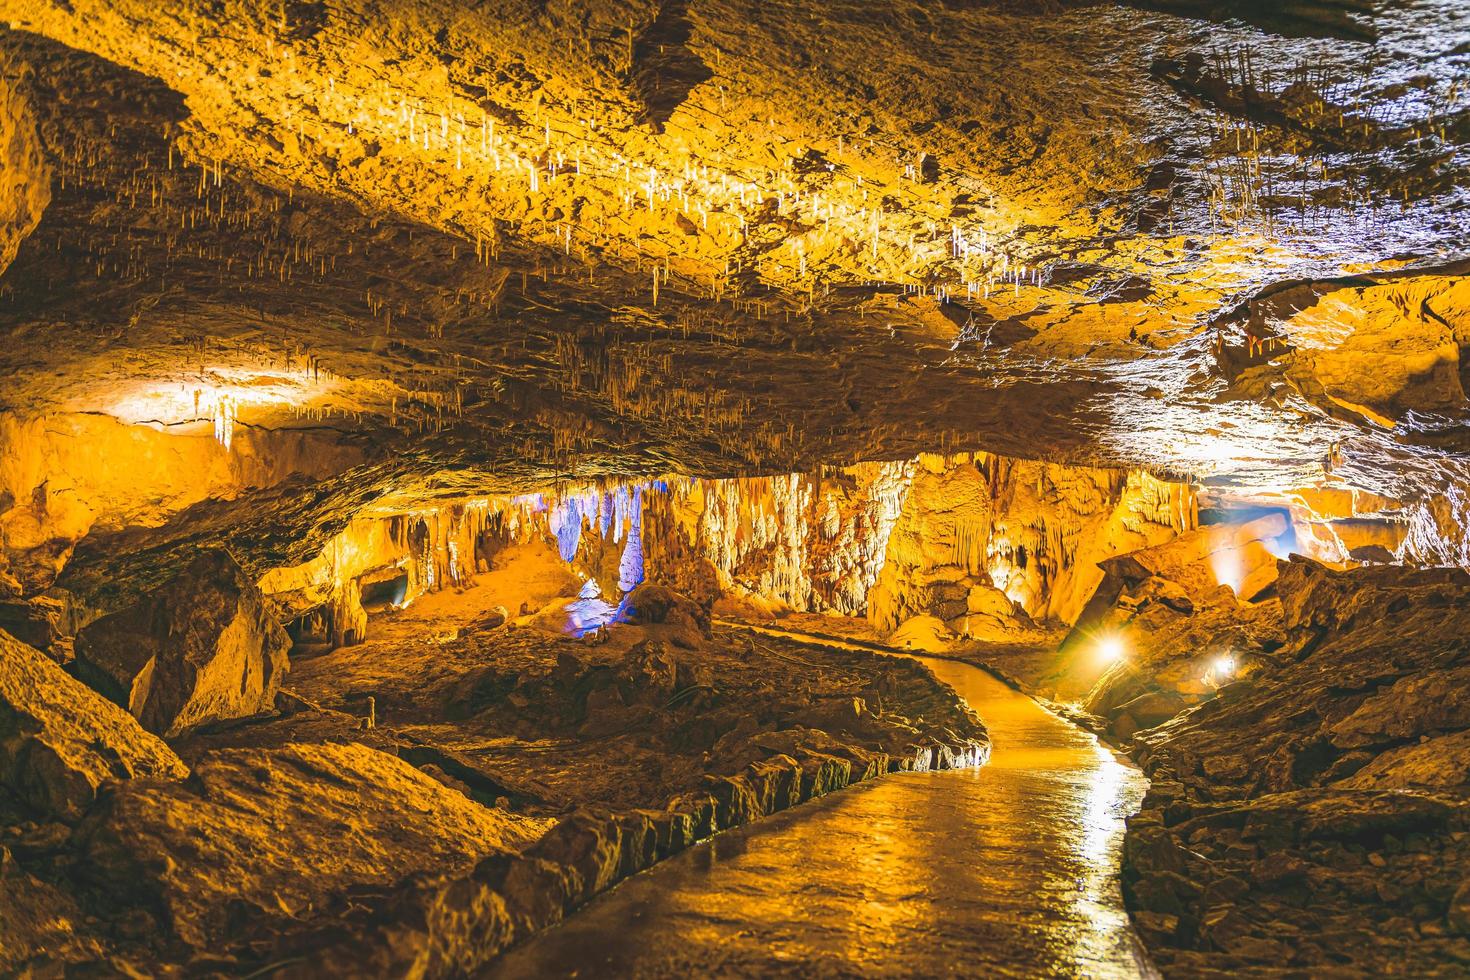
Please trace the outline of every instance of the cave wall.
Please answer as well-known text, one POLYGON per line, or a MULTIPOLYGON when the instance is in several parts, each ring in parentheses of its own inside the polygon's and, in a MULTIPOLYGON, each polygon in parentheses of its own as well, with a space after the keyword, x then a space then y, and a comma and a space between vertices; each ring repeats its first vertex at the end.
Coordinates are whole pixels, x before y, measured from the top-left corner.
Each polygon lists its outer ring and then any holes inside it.
POLYGON ((461 586, 493 567, 498 550, 537 539, 552 548, 594 593, 614 604, 645 579, 671 586, 708 605, 724 597, 750 600, 765 608, 867 617, 885 633, 916 616, 937 616, 958 636, 980 636, 1028 626, 1031 620, 1072 622, 1102 577, 1098 560, 1164 542, 1196 525, 1199 513, 1192 488, 1135 473, 1018 461, 987 454, 925 455, 912 460, 862 463, 810 472, 716 480, 677 478, 569 486, 536 494, 486 496, 361 515, 308 564, 269 571, 260 584, 292 616, 317 612, 337 642, 364 628, 359 595, 362 585, 400 575, 406 579, 400 605, 430 591, 461 586))
POLYGON ((890 631, 910 617, 945 612, 941 620, 964 619, 968 593, 979 590, 970 604, 985 610, 1017 603, 1028 617, 1071 622, 1101 579, 1097 560, 1164 541, 1196 525, 1197 509, 1191 488, 1135 473, 1019 461, 988 454, 923 454, 911 461, 860 464, 813 473, 735 480, 690 482, 672 490, 670 502, 644 532, 650 561, 663 566, 649 576, 704 561, 722 590, 778 601, 795 610, 866 616, 880 629, 890 631))
POLYGON ((155 526, 192 504, 211 499, 233 499, 248 488, 275 486, 294 476, 321 478, 347 469, 363 459, 360 449, 337 441, 335 434, 303 430, 239 429, 229 449, 219 443, 207 421, 172 429, 125 424, 107 415, 72 413, 24 419, 0 412, 0 593, 29 595, 49 587, 78 541, 92 530, 114 530, 136 525, 155 526))
POLYGON ((1073 621, 1103 576, 1095 563, 1107 557, 1163 542, 1196 525, 1198 517, 1193 491, 1187 485, 1162 482, 1144 474, 1013 460, 986 454, 946 457, 927 455, 917 461, 909 495, 890 542, 887 557, 867 615, 881 629, 892 629, 914 615, 934 615, 961 636, 974 633, 977 624, 968 620, 978 614, 1006 616, 1012 604, 1036 620, 1073 621))
MULTIPOLYGON (((339 644, 362 639, 368 630, 360 592, 373 584, 402 579, 395 602, 406 605, 425 593, 464 585, 493 568, 499 550, 532 541, 613 605, 645 579, 668 585, 709 605, 726 598, 750 612, 787 610, 865 617, 883 634, 923 619, 942 636, 1009 640, 1036 625, 1073 624, 1103 578, 1100 561, 1170 541, 1201 524, 1201 502, 1194 487, 1133 471, 1042 463, 982 453, 958 453, 734 479, 618 479, 554 486, 539 493, 444 497, 407 505, 399 494, 362 510, 308 562, 267 569, 259 580, 287 621, 313 616, 312 630, 339 644)), ((14 451, 0 460, 0 486, 13 496, 0 518, 7 554, 26 556, 28 586, 41 588, 66 560, 71 544, 89 528, 155 521, 206 495, 228 496, 244 486, 279 482, 310 468, 346 467, 352 452, 322 453, 309 433, 243 429, 230 453, 206 432, 185 440, 103 417, 71 416, 27 425, 0 417, 14 451), (93 465, 98 445, 108 465, 93 465)), ((1292 534, 1260 546, 1279 556, 1291 550, 1336 563, 1401 555, 1445 540, 1440 525, 1459 525, 1452 501, 1417 509, 1372 495, 1304 491, 1284 503, 1209 495, 1209 521, 1230 520, 1227 507, 1270 504, 1289 515, 1292 534)), ((1217 581, 1237 585, 1225 571, 1215 571, 1217 581)))
POLYGON ((908 491, 912 462, 868 462, 845 467, 775 476, 677 483, 652 511, 645 537, 651 578, 666 580, 704 599, 712 592, 763 598, 796 610, 863 615, 886 554, 889 537, 908 491))
POLYGON ((4 272, 14 259, 21 242, 34 230, 51 198, 51 170, 38 134, 25 86, 17 81, 30 71, 24 63, 6 61, 0 74, 0 272, 4 272))

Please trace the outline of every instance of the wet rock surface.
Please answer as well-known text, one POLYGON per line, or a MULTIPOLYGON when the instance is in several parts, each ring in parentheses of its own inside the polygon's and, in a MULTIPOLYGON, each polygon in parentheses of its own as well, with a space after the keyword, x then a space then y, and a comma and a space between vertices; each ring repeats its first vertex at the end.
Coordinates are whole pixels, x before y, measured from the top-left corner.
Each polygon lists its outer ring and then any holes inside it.
POLYGON ((1129 901, 1147 943, 1166 975, 1343 971, 1365 974, 1460 975, 1470 963, 1459 898, 1466 870, 1470 788, 1461 756, 1467 722, 1455 678, 1466 652, 1463 635, 1470 602, 1470 578, 1458 570, 1360 569, 1342 572, 1296 558, 1281 565, 1276 587, 1285 641, 1271 667, 1222 688, 1216 697, 1162 726, 1135 736, 1135 755, 1153 782, 1140 814, 1130 822, 1124 874, 1129 901))
POLYGON ((669 977, 715 974, 736 977, 794 976, 1059 976, 1134 977, 1150 975, 1123 908, 1116 875, 1125 815, 1133 811, 1145 788, 1141 773, 1117 761, 1091 737, 980 671, 964 664, 929 659, 925 664, 986 718, 996 751, 988 766, 972 771, 905 775, 874 782, 699 845, 596 900, 583 911, 509 954, 490 972, 497 977, 587 975, 669 977))

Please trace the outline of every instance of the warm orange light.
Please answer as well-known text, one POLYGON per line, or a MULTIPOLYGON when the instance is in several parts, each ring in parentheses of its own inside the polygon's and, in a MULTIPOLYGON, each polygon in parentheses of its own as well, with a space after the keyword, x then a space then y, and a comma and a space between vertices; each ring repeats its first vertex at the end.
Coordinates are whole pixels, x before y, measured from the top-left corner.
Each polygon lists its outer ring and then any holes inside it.
POLYGON ((1106 664, 1111 664, 1126 658, 1127 648, 1121 637, 1113 634, 1100 639, 1096 646, 1098 659, 1106 664))
POLYGON ((231 444, 235 425, 245 411, 269 409, 297 412, 306 411, 336 387, 336 380, 308 372, 257 371, 217 367, 194 377, 140 384, 110 403, 105 411, 125 423, 173 426, 191 422, 211 422, 216 439, 227 449, 231 444))

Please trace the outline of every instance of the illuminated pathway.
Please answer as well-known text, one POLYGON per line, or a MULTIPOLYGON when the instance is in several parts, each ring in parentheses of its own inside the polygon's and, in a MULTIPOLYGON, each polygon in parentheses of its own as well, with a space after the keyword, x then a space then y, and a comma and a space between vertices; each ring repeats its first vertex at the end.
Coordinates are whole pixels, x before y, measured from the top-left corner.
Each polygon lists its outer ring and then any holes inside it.
POLYGON ((495 977, 864 976, 1153 976, 1144 964, 1122 903, 1117 879, 1125 816, 1135 810, 1147 784, 1139 772, 1116 761, 1095 739, 974 667, 919 657, 970 702, 987 724, 995 747, 985 769, 887 776, 724 834, 634 877, 500 961, 495 977))

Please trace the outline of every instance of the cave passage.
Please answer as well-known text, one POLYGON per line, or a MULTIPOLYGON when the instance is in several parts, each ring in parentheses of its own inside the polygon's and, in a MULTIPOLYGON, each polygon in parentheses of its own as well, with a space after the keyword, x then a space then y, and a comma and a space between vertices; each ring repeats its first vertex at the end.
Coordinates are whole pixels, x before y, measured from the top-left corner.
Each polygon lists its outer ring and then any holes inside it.
POLYGON ((1470 0, 279 0, 0 0, 0 977, 381 978, 704 976, 1470 977, 1470 0))
POLYGON ((568 921, 506 955, 489 975, 501 978, 568 976, 670 977, 713 974, 751 976, 912 975, 1154 977, 1123 906, 1119 874, 1124 818, 1137 810, 1147 784, 1142 774, 1076 727, 977 667, 940 659, 917 657, 985 719, 994 749, 984 768, 887 779, 721 835, 619 885, 568 921))

